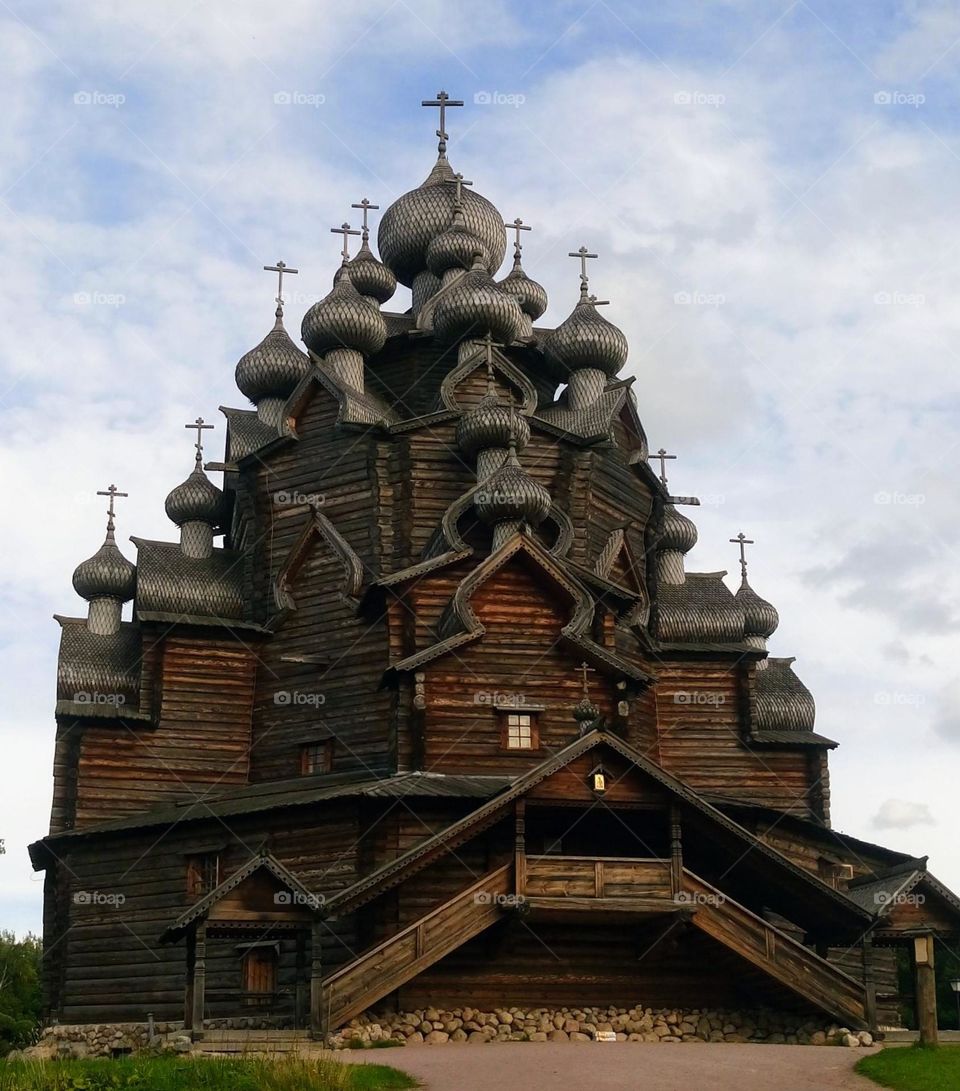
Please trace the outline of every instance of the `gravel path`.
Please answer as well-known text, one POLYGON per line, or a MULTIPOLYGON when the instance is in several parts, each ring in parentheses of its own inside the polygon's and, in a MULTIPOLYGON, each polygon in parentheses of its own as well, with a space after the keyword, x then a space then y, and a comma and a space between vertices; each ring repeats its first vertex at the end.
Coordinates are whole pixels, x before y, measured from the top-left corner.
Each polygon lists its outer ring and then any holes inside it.
POLYGON ((744 1044, 536 1043, 418 1046, 363 1053, 346 1051, 337 1054, 347 1061, 388 1064, 412 1074, 430 1091, 662 1091, 876 1091, 876 1084, 852 1072, 856 1059, 873 1050, 850 1050, 840 1047, 744 1044))

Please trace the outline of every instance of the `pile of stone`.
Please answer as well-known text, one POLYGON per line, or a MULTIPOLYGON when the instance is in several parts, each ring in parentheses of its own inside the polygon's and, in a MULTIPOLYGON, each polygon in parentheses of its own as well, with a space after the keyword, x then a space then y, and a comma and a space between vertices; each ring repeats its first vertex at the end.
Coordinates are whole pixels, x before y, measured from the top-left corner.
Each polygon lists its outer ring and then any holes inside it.
POLYGON ((58 1059, 84 1059, 90 1057, 108 1057, 126 1053, 137 1053, 149 1047, 156 1048, 182 1027, 182 1023, 156 1022, 153 1027, 154 1036, 151 1040, 149 1023, 58 1025, 47 1027, 37 1044, 8 1058, 15 1060, 19 1058, 47 1060, 58 1059))
POLYGON ((674 1042, 749 1042, 824 1045, 869 1046, 874 1042, 870 1034, 826 1023, 814 1016, 790 1015, 767 1010, 729 1011, 710 1009, 655 1009, 638 1006, 633 1008, 531 1009, 512 1008, 485 1012, 468 1007, 445 1010, 430 1008, 402 1013, 363 1013, 330 1037, 329 1044, 335 1048, 366 1048, 378 1043, 402 1045, 526 1041, 587 1042, 591 1041, 674 1042))

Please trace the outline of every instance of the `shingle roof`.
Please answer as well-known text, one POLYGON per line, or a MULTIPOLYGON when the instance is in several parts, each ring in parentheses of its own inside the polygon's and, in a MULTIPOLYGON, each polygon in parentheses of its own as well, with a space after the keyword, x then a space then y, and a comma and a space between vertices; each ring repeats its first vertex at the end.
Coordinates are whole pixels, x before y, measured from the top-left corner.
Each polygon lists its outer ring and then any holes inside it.
POLYGON ((215 549, 209 558, 193 558, 185 556, 178 544, 150 541, 134 537, 130 539, 138 546, 136 611, 207 617, 214 619, 241 619, 244 613, 243 594, 244 556, 234 551, 215 549))
POLYGON ((264 423, 255 410, 236 409, 220 406, 221 411, 227 419, 229 432, 229 460, 235 462, 264 446, 278 437, 278 430, 264 423))
POLYGON ((130 711, 138 709, 140 692, 141 634, 138 626, 129 622, 122 623, 118 632, 110 635, 100 635, 90 631, 85 619, 56 617, 62 628, 58 666, 57 701, 88 706, 92 715, 109 704, 130 711))
POLYGON ((758 669, 755 676, 756 722, 755 728, 758 733, 783 732, 801 732, 812 733, 815 721, 815 703, 811 693, 792 670, 793 658, 768 658, 758 669))
POLYGON ((657 591, 657 635, 662 641, 682 643, 725 644, 742 642, 744 635, 744 614, 733 594, 722 581, 726 571, 708 573, 687 573, 683 584, 659 583, 657 591))

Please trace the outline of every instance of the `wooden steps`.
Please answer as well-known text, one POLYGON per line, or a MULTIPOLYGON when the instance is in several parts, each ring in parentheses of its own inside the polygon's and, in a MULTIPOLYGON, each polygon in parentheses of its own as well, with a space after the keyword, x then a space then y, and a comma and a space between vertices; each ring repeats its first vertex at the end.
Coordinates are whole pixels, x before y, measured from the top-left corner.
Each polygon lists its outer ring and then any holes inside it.
POLYGON ((321 987, 321 1020, 324 1027, 333 1030, 362 1012, 500 919, 505 911, 505 899, 513 890, 513 864, 508 864, 490 873, 436 909, 323 980, 321 987))
POLYGON ((320 1048, 320 1043, 314 1042, 308 1030, 243 1030, 205 1030, 203 1038, 197 1041, 196 1048, 199 1052, 236 1055, 245 1054, 295 1054, 314 1048, 320 1048))
POLYGON ((689 899, 687 904, 694 910, 691 920, 694 925, 793 991, 828 1013, 853 1026, 866 1026, 866 993, 862 984, 686 869, 683 869, 683 888, 689 899))

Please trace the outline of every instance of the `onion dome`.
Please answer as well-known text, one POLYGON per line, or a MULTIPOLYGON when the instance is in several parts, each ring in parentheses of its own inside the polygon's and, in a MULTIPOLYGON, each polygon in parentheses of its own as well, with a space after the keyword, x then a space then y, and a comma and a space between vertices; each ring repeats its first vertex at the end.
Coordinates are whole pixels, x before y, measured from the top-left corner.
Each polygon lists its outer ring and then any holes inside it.
POLYGON ((528 277, 521 265, 518 256, 509 274, 497 284, 500 288, 514 297, 517 301, 522 311, 533 321, 538 320, 547 309, 548 301, 546 290, 537 282, 528 277))
POLYGON ((73 573, 72 582, 77 594, 88 601, 100 598, 110 598, 122 603, 132 599, 135 591, 136 567, 123 556, 116 544, 111 519, 104 543, 93 556, 79 564, 73 573))
POLYGON ((310 359, 294 344, 283 326, 282 309, 278 306, 276 312, 276 321, 274 327, 260 343, 241 358, 237 365, 235 374, 237 386, 245 396, 255 403, 266 397, 287 397, 310 370, 310 359))
POLYGON ((302 339, 312 351, 320 356, 332 349, 345 348, 356 350, 366 356, 372 355, 384 346, 387 335, 386 324, 376 305, 358 291, 349 272, 349 264, 338 270, 333 288, 327 296, 313 305, 304 316, 301 328, 302 339))
MULTIPOLYGON (((378 246, 382 259, 402 284, 412 288, 414 276, 427 268, 427 249, 434 238, 446 232, 451 223, 456 197, 454 185, 455 174, 442 152, 431 173, 419 187, 403 195, 386 209, 378 227, 378 246)), ((501 215, 490 201, 474 191, 464 191, 461 196, 462 211, 465 228, 480 238, 483 248, 485 270, 492 275, 500 267, 506 251, 506 234, 501 215)))
POLYGON ((567 372, 582 369, 597 369, 610 376, 614 376, 627 360, 628 348, 626 337, 620 329, 602 317, 596 309, 595 299, 581 292, 580 300, 569 317, 549 335, 544 346, 545 353, 549 360, 567 372))
POLYGON ((511 407, 500 402, 494 393, 488 393, 478 405, 463 416, 457 426, 456 439, 459 447, 468 457, 475 458, 479 451, 491 448, 507 449, 513 439, 516 450, 521 450, 529 443, 530 427, 525 417, 514 412, 511 407))
POLYGON ((741 586, 734 597, 743 611, 745 619, 745 636, 767 639, 776 631, 779 623, 779 614, 773 605, 758 595, 750 586, 744 571, 741 586))
POLYGON ((487 524, 514 521, 523 521, 533 526, 539 525, 550 511, 552 501, 548 490, 533 479, 521 466, 517 459, 515 446, 511 443, 509 455, 503 465, 484 482, 476 495, 475 508, 480 519, 487 524))
POLYGON ((390 269, 375 257, 369 246, 368 238, 364 237, 361 247, 354 258, 345 265, 353 284, 361 295, 372 298, 379 304, 386 303, 395 293, 397 285, 396 278, 390 269))
POLYGON ((684 515, 672 504, 667 504, 664 509, 664 513, 660 538, 657 544, 658 551, 676 551, 685 554, 693 548, 698 539, 698 531, 693 521, 684 515))
POLYGON ((473 267, 439 299, 433 314, 433 330, 441 339, 452 342, 468 337, 480 338, 489 332, 496 341, 507 344, 514 341, 522 334, 523 316, 515 299, 500 289, 486 271, 482 255, 474 256, 473 267))
POLYGON ((465 226, 461 209, 455 209, 453 223, 443 232, 432 239, 426 249, 425 258, 428 270, 439 278, 448 270, 458 268, 469 270, 473 265, 475 255, 479 254, 485 266, 487 262, 486 251, 479 237, 465 226))
POLYGON ((215 527, 220 525, 223 511, 223 492, 209 480, 199 463, 186 480, 174 488, 168 495, 165 502, 165 512, 173 523, 180 527, 187 523, 198 522, 215 527))

